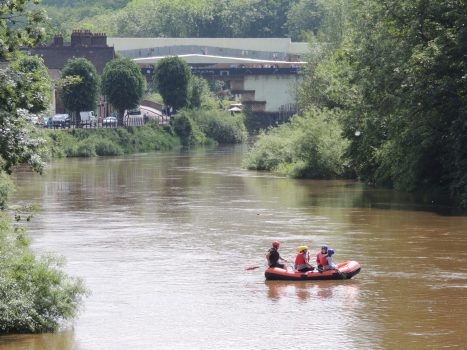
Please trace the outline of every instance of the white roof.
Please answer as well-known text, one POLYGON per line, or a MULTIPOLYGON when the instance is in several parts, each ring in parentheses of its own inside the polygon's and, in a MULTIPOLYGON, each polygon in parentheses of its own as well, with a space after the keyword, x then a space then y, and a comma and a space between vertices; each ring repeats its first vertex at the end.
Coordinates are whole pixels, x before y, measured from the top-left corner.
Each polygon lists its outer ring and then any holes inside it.
MULTIPOLYGON (((307 62, 295 62, 272 60, 265 60, 245 58, 231 57, 219 56, 196 54, 189 54, 185 55, 176 55, 190 64, 201 63, 210 63, 214 64, 218 63, 235 64, 249 63, 268 64, 285 64, 302 65, 307 62)), ((132 60, 136 63, 145 64, 156 64, 161 59, 162 59, 168 56, 154 56, 152 57, 136 58, 132 60)))

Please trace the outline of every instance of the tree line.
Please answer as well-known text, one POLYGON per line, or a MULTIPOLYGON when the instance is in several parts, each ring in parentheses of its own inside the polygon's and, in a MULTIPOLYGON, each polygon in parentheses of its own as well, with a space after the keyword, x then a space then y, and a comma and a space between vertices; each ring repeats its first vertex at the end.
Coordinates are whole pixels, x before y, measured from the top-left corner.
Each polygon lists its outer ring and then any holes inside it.
POLYGON ((109 36, 132 37, 290 37, 296 41, 304 41, 310 33, 316 33, 329 6, 328 1, 322 0, 193 0, 189 1, 175 0, 106 1, 105 3, 100 1, 70 2, 68 1, 42 0, 50 18, 51 29, 61 33, 71 33, 72 28, 86 28, 98 32, 106 32, 109 36), (63 11, 64 6, 67 10, 63 11))
POLYGON ((466 77, 467 31, 465 27, 467 16, 467 5, 465 1, 451 0, 428 1, 424 0, 354 0, 335 2, 322 23, 339 23, 339 26, 322 26, 311 44, 313 49, 309 57, 304 83, 300 86, 298 100, 304 120, 283 127, 283 134, 299 134, 304 125, 308 125, 311 133, 314 124, 327 123, 329 129, 335 128, 334 123, 342 130, 339 138, 323 139, 323 135, 316 132, 311 144, 304 138, 287 147, 291 151, 268 162, 258 162, 259 154, 271 155, 266 151, 284 140, 275 131, 268 134, 253 148, 248 166, 255 168, 279 169, 288 174, 300 176, 315 176, 313 160, 323 156, 323 150, 331 148, 340 152, 329 159, 326 176, 351 176, 373 184, 393 187, 405 191, 426 193, 429 198, 444 197, 451 199, 459 206, 467 207, 467 140, 466 77), (335 161, 343 166, 336 168, 335 161))

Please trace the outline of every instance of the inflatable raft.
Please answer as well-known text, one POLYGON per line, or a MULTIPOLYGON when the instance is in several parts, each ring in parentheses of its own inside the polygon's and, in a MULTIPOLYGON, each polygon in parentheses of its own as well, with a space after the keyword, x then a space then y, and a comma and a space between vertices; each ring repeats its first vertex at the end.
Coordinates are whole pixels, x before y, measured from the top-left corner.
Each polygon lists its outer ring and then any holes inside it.
POLYGON ((293 281, 314 280, 330 280, 349 279, 359 273, 361 269, 361 265, 356 261, 347 261, 337 265, 337 270, 322 271, 321 273, 316 270, 307 272, 299 272, 294 270, 277 268, 270 268, 266 269, 265 274, 266 280, 289 280, 293 281))

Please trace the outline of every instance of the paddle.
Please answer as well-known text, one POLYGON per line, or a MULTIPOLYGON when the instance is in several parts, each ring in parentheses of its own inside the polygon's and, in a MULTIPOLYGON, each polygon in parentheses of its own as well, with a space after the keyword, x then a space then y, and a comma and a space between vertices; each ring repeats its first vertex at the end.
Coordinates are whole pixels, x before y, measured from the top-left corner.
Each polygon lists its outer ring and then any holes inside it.
POLYGON ((248 267, 247 267, 243 270, 254 270, 260 268, 260 266, 250 266, 248 267))

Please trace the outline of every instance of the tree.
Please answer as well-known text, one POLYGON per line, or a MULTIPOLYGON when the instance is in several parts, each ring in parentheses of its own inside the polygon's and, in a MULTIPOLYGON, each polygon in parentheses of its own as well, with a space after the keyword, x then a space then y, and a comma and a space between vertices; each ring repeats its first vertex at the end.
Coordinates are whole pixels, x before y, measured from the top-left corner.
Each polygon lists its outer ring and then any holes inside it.
POLYGON ((287 21, 288 35, 295 41, 307 39, 307 33, 311 33, 316 36, 323 20, 325 13, 324 7, 319 0, 299 0, 297 3, 293 3, 287 15, 287 21))
POLYGON ((49 104, 50 94, 50 86, 47 71, 41 59, 34 57, 24 56, 11 62, 8 67, 0 70, 0 107, 0 170, 9 172, 14 165, 27 164, 37 171, 42 171, 44 164, 41 149, 45 142, 42 138, 36 136, 30 122, 31 117, 46 110, 49 104))
POLYGON ((144 93, 145 81, 140 69, 134 62, 127 58, 117 58, 106 64, 102 78, 102 93, 107 99, 118 111, 118 124, 123 125, 124 110, 131 109, 137 107, 144 93))
POLYGON ((199 77, 193 75, 190 80, 188 88, 189 102, 189 107, 193 108, 214 109, 218 104, 217 101, 212 92, 206 79, 199 77))
POLYGON ((185 107, 188 103, 188 87, 191 76, 191 72, 186 62, 179 58, 174 56, 175 57, 167 57, 159 61, 155 70, 155 80, 157 84, 159 92, 163 99, 165 104, 171 106, 176 110, 185 107))
POLYGON ((86 111, 95 110, 99 89, 99 77, 97 74, 95 66, 91 62, 85 58, 72 58, 67 62, 62 71, 62 78, 77 77, 74 83, 66 84, 61 88, 60 95, 65 107, 67 110, 75 112, 75 120, 78 125, 80 122, 80 111, 86 111))
POLYGON ((45 11, 37 6, 38 1, 34 0, 10 0, 10 1, 0 1, 0 60, 10 59, 20 46, 32 46, 40 41, 44 34, 43 28, 39 26, 45 19, 45 11))
POLYGON ((395 187, 402 190, 445 193, 462 206, 467 207, 467 139, 466 86, 465 79, 467 68, 465 58, 467 35, 465 28, 466 7, 464 2, 448 0, 433 1, 419 0, 356 0, 349 3, 327 8, 320 31, 332 45, 325 46, 335 51, 310 68, 300 98, 302 106, 322 105, 343 110, 341 119, 344 129, 344 135, 351 141, 347 154, 359 178, 372 183, 395 187), (344 23, 337 28, 333 23, 344 23))

